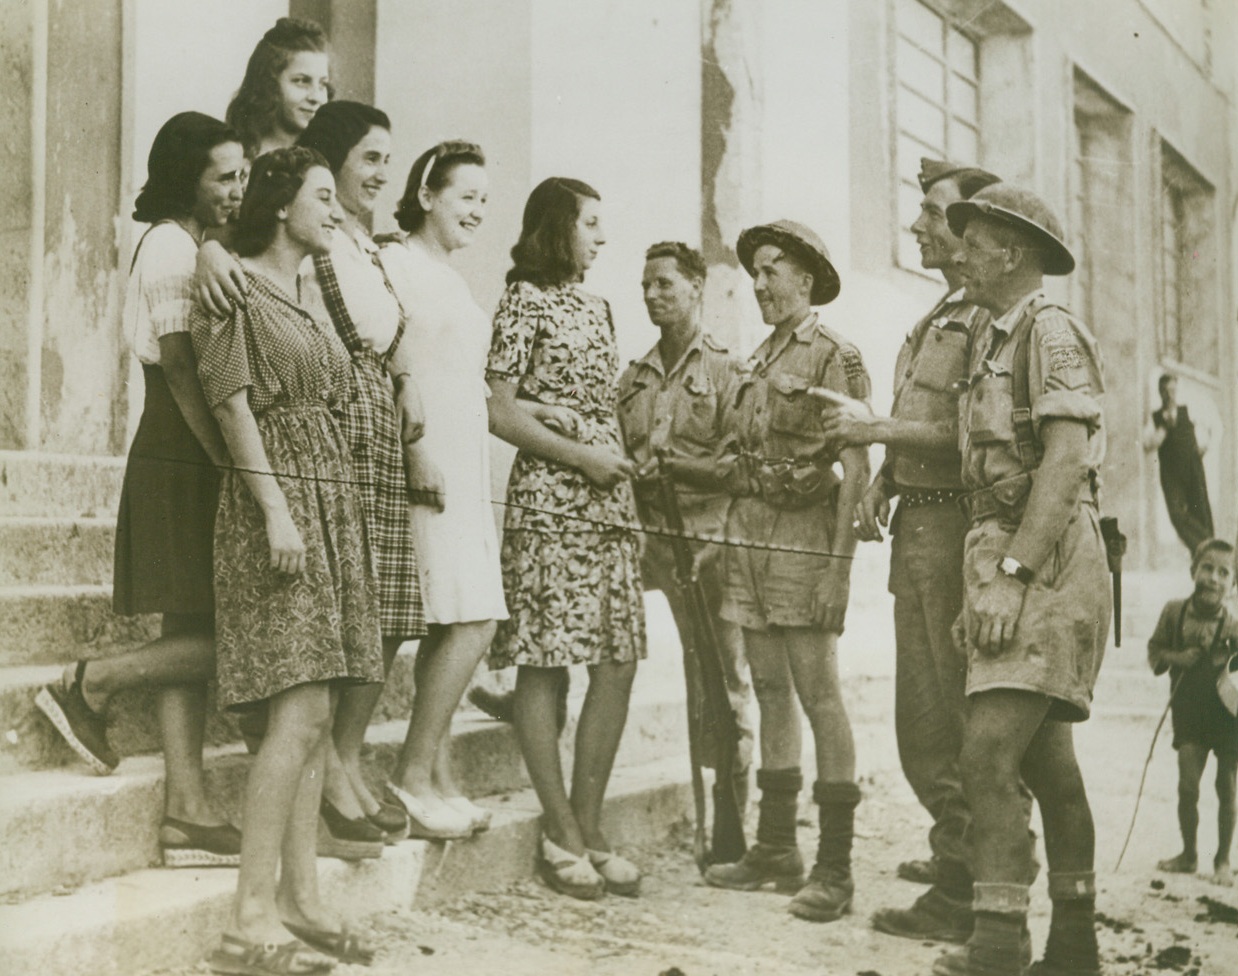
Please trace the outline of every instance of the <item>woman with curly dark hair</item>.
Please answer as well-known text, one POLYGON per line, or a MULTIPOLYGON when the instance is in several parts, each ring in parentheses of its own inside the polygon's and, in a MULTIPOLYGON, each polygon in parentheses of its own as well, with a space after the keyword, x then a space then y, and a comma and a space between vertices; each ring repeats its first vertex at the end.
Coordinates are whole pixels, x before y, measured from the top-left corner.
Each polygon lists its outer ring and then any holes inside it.
POLYGON ((227 109, 226 120, 240 133, 247 157, 252 160, 268 150, 292 146, 320 106, 330 100, 327 36, 321 27, 313 21, 284 17, 265 33, 251 55, 240 87, 227 109))
POLYGON ((624 453, 615 411, 619 360, 609 303, 583 290, 581 283, 603 243, 598 192, 580 181, 553 177, 536 186, 527 203, 506 290, 496 313, 487 367, 490 429, 519 449, 508 483, 508 507, 500 556, 510 619, 500 621, 491 652, 491 668, 518 666, 513 718, 522 753, 544 812, 540 871, 550 887, 577 898, 597 898, 604 891, 635 896, 641 877, 635 866, 612 852, 600 826, 602 804, 625 721, 637 661, 645 656, 644 610, 632 489, 633 466, 624 453), (557 702, 569 665, 587 665, 590 684, 579 719, 570 797, 565 788, 558 750, 557 702), (560 435, 520 405, 522 400, 572 409, 581 417, 576 440, 560 435))
POLYGON ((307 973, 330 963, 304 943, 350 962, 363 962, 373 956, 320 902, 316 870, 316 843, 325 759, 330 745, 332 700, 341 686, 384 680, 375 579, 351 457, 338 419, 354 393, 351 358, 332 328, 315 320, 298 302, 298 273, 306 256, 329 253, 337 228, 334 178, 321 154, 298 147, 267 152, 256 162, 237 222, 235 240, 246 278, 248 303, 224 317, 194 307, 190 322, 202 386, 219 424, 234 466, 223 473, 215 535, 215 571, 218 699, 221 706, 239 711, 265 702, 269 723, 246 782, 238 890, 221 945, 208 962, 222 973, 307 973))
POLYGON ((134 220, 150 225, 135 248, 124 302, 123 323, 144 372, 145 404, 126 467, 116 530, 113 605, 119 615, 162 614, 161 637, 137 650, 69 666, 62 682, 45 687, 35 700, 72 747, 98 774, 110 773, 119 761, 106 736, 105 708, 115 694, 130 688, 153 687, 166 761, 165 808, 158 839, 166 866, 236 865, 240 834, 217 814, 208 798, 202 767, 208 681, 214 672, 212 542, 219 479, 215 466, 226 462, 226 448, 200 387, 189 330, 190 284, 198 244, 207 230, 220 227, 235 215, 241 201, 245 166, 238 135, 223 122, 197 112, 184 112, 170 118, 156 134, 149 156, 147 181, 135 201, 134 220))

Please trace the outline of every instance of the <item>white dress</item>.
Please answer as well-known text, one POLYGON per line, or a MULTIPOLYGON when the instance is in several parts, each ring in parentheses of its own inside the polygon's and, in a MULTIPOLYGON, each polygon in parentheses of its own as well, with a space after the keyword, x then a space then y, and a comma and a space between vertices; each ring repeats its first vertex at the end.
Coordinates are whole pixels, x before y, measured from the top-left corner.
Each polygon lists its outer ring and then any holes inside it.
POLYGON ((491 321, 475 302, 461 274, 414 243, 385 245, 379 255, 408 319, 405 334, 393 357, 401 370, 408 370, 420 393, 425 413, 424 449, 443 475, 445 504, 443 513, 424 506, 412 506, 414 534, 427 623, 439 624, 506 619, 496 526, 491 501, 489 430, 484 375, 491 336, 491 321))

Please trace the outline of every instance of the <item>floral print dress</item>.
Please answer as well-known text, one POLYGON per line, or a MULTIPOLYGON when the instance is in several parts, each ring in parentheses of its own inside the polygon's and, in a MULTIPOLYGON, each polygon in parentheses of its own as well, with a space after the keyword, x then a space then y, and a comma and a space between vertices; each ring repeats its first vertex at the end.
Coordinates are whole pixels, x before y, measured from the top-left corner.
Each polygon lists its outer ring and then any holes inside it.
MULTIPOLYGON (((489 656, 493 670, 516 665, 544 667, 635 661, 646 655, 644 609, 634 502, 630 483, 624 482, 608 493, 597 489, 577 470, 521 452, 517 454, 509 479, 501 561, 509 619, 500 623, 489 656)), ((515 383, 518 397, 575 409, 583 418, 581 442, 608 446, 622 455, 622 441, 615 413, 619 359, 609 305, 573 284, 544 288, 523 281, 508 286, 497 309, 487 369, 487 378, 515 383)))
POLYGON ((221 706, 235 708, 262 701, 299 684, 324 681, 379 682, 384 678, 374 569, 349 450, 336 417, 355 392, 349 355, 330 326, 316 321, 269 279, 246 269, 247 305, 220 319, 195 306, 189 322, 207 401, 213 408, 245 388, 271 469, 275 474, 305 548, 305 570, 295 578, 272 569, 264 517, 240 470, 224 471, 214 538, 218 696, 221 706))

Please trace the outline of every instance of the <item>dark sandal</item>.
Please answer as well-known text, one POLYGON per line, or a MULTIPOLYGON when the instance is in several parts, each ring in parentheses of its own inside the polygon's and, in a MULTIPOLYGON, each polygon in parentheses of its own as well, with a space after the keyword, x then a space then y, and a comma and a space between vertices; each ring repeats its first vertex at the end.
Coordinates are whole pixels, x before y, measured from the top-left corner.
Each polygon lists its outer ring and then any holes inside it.
POLYGON ((258 943, 225 934, 221 938, 221 945, 205 960, 213 972, 233 976, 313 976, 330 971, 336 965, 334 961, 297 939, 282 944, 258 943))
POLYGON ((337 959, 346 964, 371 965, 376 954, 375 950, 362 942, 361 938, 346 927, 337 932, 316 929, 311 927, 285 922, 285 927, 306 944, 337 959))
POLYGON ((77 755, 95 772, 101 775, 109 775, 119 765, 119 758, 106 739, 106 719, 88 706, 81 689, 87 661, 77 661, 73 682, 67 687, 60 681, 45 686, 36 694, 35 703, 77 755))

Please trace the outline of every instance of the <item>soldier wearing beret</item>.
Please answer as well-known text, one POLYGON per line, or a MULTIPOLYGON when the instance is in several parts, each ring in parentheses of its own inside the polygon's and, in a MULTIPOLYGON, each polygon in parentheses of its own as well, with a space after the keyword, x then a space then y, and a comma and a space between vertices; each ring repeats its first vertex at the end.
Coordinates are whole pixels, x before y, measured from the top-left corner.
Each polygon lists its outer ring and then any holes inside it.
POLYGON ((1042 811, 1053 912, 1044 958, 1032 968, 1040 976, 1095 976, 1099 971, 1095 931, 1094 826, 1074 749, 1072 723, 1087 719, 1111 615, 1106 559, 1096 504, 1097 472, 1104 455, 1103 382, 1097 345, 1083 322, 1044 297, 1043 275, 1069 275, 1075 263, 1048 205, 1028 191, 998 183, 946 208, 950 226, 963 240, 961 271, 966 298, 993 316, 974 344, 960 417, 960 442, 969 526, 964 553, 964 605, 957 636, 968 655, 967 691, 970 703, 960 763, 964 789, 972 814, 975 930, 962 951, 939 958, 934 974, 1023 976, 1027 964, 1026 925, 1032 851, 1018 789, 1021 773, 1042 811))
POLYGON ((963 542, 968 524, 957 502, 963 493, 958 438, 958 400, 973 337, 988 321, 988 312, 964 300, 957 259, 962 245, 945 220, 947 207, 998 181, 998 177, 981 169, 924 158, 918 180, 925 197, 912 229, 920 249, 922 267, 943 273, 948 292, 912 329, 898 354, 891 414, 885 418, 857 406, 829 406, 821 416, 826 434, 850 445, 885 444, 885 461, 856 512, 859 538, 880 541, 880 527, 889 524, 892 538, 889 588, 894 597, 896 652, 895 728, 901 763, 909 784, 934 821, 928 836, 933 860, 900 864, 899 876, 933 885, 908 910, 880 910, 872 920, 878 930, 911 938, 965 942, 972 930, 972 879, 963 838, 970 819, 958 772, 966 705, 966 659, 954 644, 951 628, 963 605, 963 542), (892 524, 889 517, 892 498, 899 500, 892 524))
POLYGON ((771 883, 783 890, 799 890, 789 906, 793 914, 816 921, 832 921, 849 909, 854 889, 850 867, 855 807, 859 801, 852 734, 840 692, 836 645, 848 602, 850 559, 856 546, 851 515, 869 480, 867 453, 863 448, 839 449, 821 433, 818 404, 808 390, 823 387, 863 401, 871 394, 867 372, 856 348, 825 326, 812 307, 829 304, 840 292, 839 278, 819 237, 804 225, 784 220, 744 230, 737 244, 738 258, 752 276, 763 319, 774 330, 751 356, 728 423, 734 439, 733 494, 725 531, 729 539, 802 551, 788 551, 732 546, 726 552, 726 592, 722 615, 741 626, 760 713, 759 818, 756 843, 738 863, 709 867, 707 883, 749 891, 771 883), (806 885, 796 838, 797 795, 802 785, 799 699, 813 731, 818 767, 813 794, 819 806, 821 832, 817 858, 806 885), (843 473, 840 481, 833 467, 840 460, 843 473))
MULTIPOLYGON (((637 465, 635 488, 638 514, 644 527, 660 530, 667 526, 656 481, 659 456, 676 483, 676 494, 685 531, 701 536, 722 537, 730 498, 717 479, 715 459, 723 443, 725 410, 735 396, 743 364, 701 328, 701 301, 707 268, 701 253, 680 242, 662 242, 648 248, 641 286, 650 320, 661 330, 661 338, 643 357, 631 363, 618 382, 618 415, 626 452, 637 465)), ((661 590, 668 599, 683 645, 691 744, 694 762, 712 770, 720 768, 722 747, 705 697, 699 649, 691 612, 680 592, 670 540, 649 534, 643 554, 642 574, 646 587, 661 590)), ((713 621, 730 701, 740 731, 733 763, 734 787, 715 782, 715 850, 719 841, 717 797, 729 788, 741 802, 746 796, 753 733, 747 715, 749 694, 740 629, 719 616, 723 595, 721 555, 719 548, 691 542, 697 571, 713 621)))

